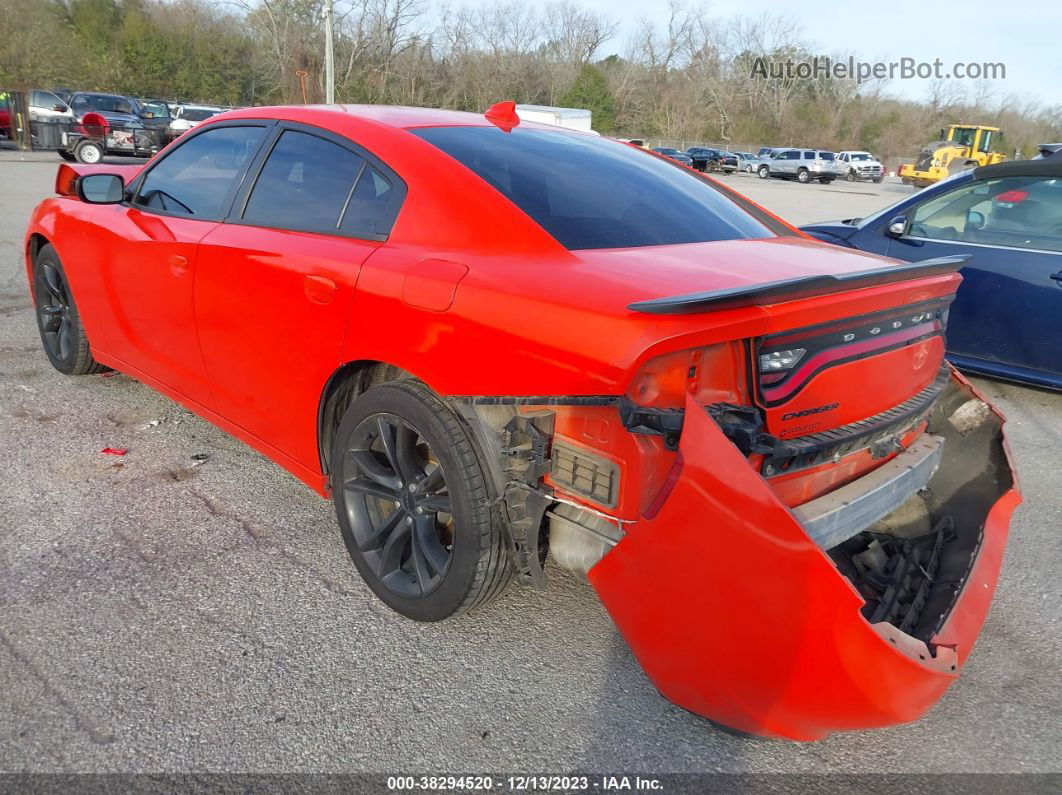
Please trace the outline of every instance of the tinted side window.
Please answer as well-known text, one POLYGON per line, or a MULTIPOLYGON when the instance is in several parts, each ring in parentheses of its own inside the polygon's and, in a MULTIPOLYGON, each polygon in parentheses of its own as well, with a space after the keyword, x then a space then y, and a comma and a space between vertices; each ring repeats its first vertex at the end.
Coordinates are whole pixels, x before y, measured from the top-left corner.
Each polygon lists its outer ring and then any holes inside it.
POLYGON ((347 149, 317 136, 288 129, 283 133, 270 153, 250 195, 243 216, 244 221, 256 225, 307 230, 333 231, 337 229, 355 183, 366 163, 363 158, 347 149))
POLYGON ((247 161, 258 150, 266 128, 258 126, 231 126, 207 130, 179 145, 158 164, 149 171, 139 189, 134 203, 152 209, 204 219, 219 219, 227 208, 223 207, 237 176, 247 161))
POLYGON ((389 233, 395 217, 400 199, 398 192, 390 180, 374 168, 367 166, 357 181, 340 224, 340 229, 349 234, 371 237, 383 236, 389 233))
POLYGON ((808 160, 812 160, 815 159, 815 152, 805 151, 803 154, 803 158, 808 160))

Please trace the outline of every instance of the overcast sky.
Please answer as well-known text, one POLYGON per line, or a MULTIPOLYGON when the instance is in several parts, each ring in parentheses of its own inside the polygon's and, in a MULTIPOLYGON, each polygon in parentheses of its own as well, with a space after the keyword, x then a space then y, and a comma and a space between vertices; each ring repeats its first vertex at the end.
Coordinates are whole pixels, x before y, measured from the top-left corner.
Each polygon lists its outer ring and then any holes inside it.
MULTIPOLYGON (((1025 0, 1008 4, 999 0, 958 0, 954 2, 932 2, 928 0, 893 0, 863 3, 846 0, 807 0, 796 4, 780 0, 715 0, 706 6, 710 18, 787 13, 799 20, 804 40, 823 53, 847 51, 864 61, 889 61, 907 57, 929 62, 939 57, 947 70, 955 62, 1003 62, 1006 66, 1006 79, 992 81, 993 97, 997 102, 1007 94, 1049 105, 1062 105, 1062 3, 1045 0, 1025 0)), ((577 4, 606 13, 621 24, 615 39, 604 46, 600 54, 621 53, 641 14, 666 22, 667 0, 576 0, 577 4)), ((924 99, 928 87, 923 80, 893 80, 886 89, 895 96, 924 99)), ((974 82, 966 80, 957 82, 972 89, 974 82)))

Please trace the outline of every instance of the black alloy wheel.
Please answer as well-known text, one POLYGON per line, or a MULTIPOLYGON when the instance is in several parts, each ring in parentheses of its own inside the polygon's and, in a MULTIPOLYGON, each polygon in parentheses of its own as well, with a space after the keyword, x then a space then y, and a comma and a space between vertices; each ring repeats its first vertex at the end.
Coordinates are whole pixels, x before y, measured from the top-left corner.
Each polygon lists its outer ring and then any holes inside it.
POLYGON ((454 540, 452 503, 444 472, 430 446, 416 428, 397 415, 375 414, 359 423, 348 443, 347 458, 349 463, 344 472, 342 486, 347 495, 356 496, 348 501, 352 529, 360 551, 373 574, 391 590, 402 596, 418 598, 430 594, 440 584, 450 565, 454 540))
POLYGON ((95 361, 91 355, 87 338, 81 325, 79 314, 62 265, 52 245, 44 245, 34 259, 34 297, 38 327, 45 352, 53 366, 64 374, 79 375, 103 372, 108 369, 95 361))
POLYGON ((424 384, 413 380, 398 380, 376 385, 358 396, 347 409, 336 432, 331 453, 332 492, 338 521, 347 550, 366 583, 383 602, 404 616, 421 621, 437 621, 486 603, 500 594, 512 579, 513 569, 500 513, 495 507, 494 484, 466 422, 424 384))

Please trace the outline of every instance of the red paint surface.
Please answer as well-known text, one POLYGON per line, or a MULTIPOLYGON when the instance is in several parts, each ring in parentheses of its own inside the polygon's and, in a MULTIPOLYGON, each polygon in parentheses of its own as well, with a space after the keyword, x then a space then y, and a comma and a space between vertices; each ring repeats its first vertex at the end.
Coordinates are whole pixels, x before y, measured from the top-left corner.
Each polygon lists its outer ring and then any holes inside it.
POLYGON ((636 522, 617 546, 590 571, 589 579, 655 687, 678 705, 734 728, 754 734, 811 741, 838 730, 872 728, 914 720, 926 712, 954 680, 979 631, 998 575, 1010 512, 1020 499, 1016 487, 1002 495, 990 514, 974 570, 935 643, 940 644, 936 658, 918 659, 925 646, 884 625, 870 625, 860 614, 862 599, 806 534, 765 481, 759 477, 703 411, 690 400, 681 445, 683 471, 669 497, 654 517, 636 522), (697 576, 676 576, 676 561, 682 561, 682 572, 696 571, 697 576))

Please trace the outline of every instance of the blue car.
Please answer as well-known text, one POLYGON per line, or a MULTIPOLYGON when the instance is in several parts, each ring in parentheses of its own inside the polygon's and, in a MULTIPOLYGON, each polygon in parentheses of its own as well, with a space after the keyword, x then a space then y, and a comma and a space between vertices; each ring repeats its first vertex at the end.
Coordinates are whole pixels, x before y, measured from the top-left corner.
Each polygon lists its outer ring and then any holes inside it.
POLYGON ((1061 390, 1062 386, 1062 157, 1038 160, 1007 162, 966 171, 933 185, 867 218, 805 225, 801 229, 822 241, 910 261, 953 255, 971 255, 961 272, 964 278, 950 311, 947 335, 948 358, 961 370, 1061 390))

